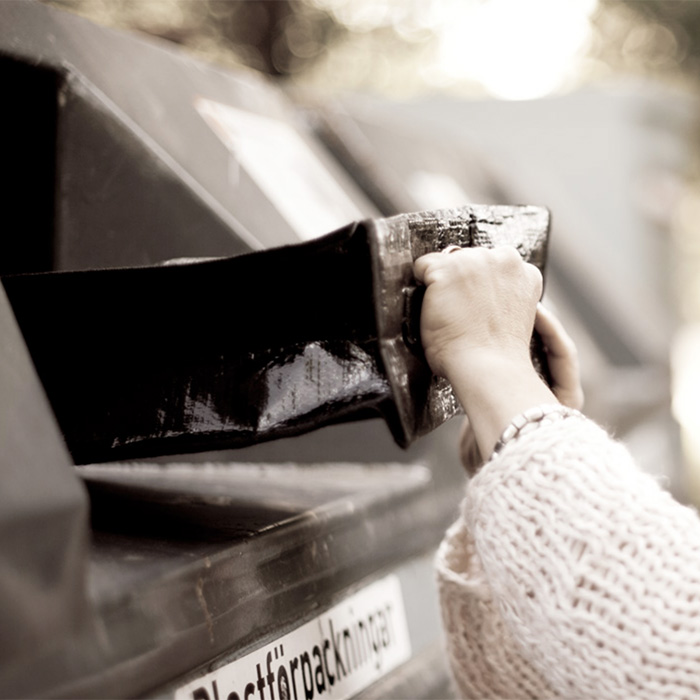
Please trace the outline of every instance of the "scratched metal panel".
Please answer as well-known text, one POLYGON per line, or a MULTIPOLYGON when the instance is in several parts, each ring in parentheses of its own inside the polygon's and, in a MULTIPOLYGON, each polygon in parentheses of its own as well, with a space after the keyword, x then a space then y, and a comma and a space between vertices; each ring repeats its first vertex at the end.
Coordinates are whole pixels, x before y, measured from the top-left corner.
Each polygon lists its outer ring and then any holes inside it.
MULTIPOLYGON (((99 527, 94 528, 89 579, 93 616, 90 624, 37 658, 29 674, 25 665, 0 664, 0 693, 7 697, 135 697, 149 694, 182 674, 227 652, 243 655, 251 648, 275 637, 343 597, 348 589, 429 551, 447 523, 448 512, 431 497, 431 474, 423 467, 401 464, 331 464, 300 468, 293 465, 158 465, 132 464, 80 468, 92 493, 99 527), (101 509, 119 508, 120 518, 105 517, 101 509)), ((424 606, 428 592, 422 588, 408 593, 407 608, 424 606)))

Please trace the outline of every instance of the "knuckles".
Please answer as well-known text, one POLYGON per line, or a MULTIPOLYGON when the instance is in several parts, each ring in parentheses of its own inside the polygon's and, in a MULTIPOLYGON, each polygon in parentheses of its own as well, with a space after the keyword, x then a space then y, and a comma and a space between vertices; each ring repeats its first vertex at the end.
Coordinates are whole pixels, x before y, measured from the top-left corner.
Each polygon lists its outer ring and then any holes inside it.
POLYGON ((514 294, 538 301, 543 291, 543 279, 540 270, 535 266, 524 261, 518 251, 513 246, 500 246, 495 248, 476 247, 463 249, 449 254, 430 253, 418 259, 414 265, 416 277, 427 286, 455 286, 463 291, 490 288, 503 294, 514 294))

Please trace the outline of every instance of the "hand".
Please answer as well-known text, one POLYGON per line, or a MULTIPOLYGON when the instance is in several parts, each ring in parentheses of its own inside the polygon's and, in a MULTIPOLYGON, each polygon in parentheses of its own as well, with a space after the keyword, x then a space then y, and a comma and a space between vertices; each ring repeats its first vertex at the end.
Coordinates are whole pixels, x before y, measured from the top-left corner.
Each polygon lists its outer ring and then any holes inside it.
POLYGON ((450 254, 434 253, 419 258, 414 265, 415 277, 427 286, 421 313, 421 337, 426 358, 433 372, 448 379, 468 417, 481 455, 489 456, 502 432, 515 416, 534 406, 557 402, 557 398, 536 373, 531 361, 529 348, 539 299, 542 291, 542 276, 537 268, 524 262, 514 248, 503 247, 494 249, 476 248, 462 249, 450 254))
POLYGON ((579 410, 583 409, 584 399, 584 394, 581 384, 577 349, 573 341, 555 315, 542 304, 538 304, 535 322, 535 327, 542 339, 548 360, 548 364, 553 382, 552 388, 558 400, 566 406, 579 410))
POLYGON ((500 247, 495 249, 477 248, 465 248, 449 254, 434 253, 423 256, 414 263, 415 277, 427 286, 421 314, 421 338, 427 361, 435 374, 446 377, 451 363, 469 361, 471 356, 485 353, 511 356, 529 360, 529 347, 537 306, 542 290, 542 276, 537 268, 524 262, 513 247, 500 247))

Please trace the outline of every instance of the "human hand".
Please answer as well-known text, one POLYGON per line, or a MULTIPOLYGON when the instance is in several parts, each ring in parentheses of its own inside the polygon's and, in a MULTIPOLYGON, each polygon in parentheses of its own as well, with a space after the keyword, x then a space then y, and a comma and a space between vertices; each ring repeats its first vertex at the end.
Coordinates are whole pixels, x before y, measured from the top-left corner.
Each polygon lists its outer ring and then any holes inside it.
POLYGON ((537 306, 542 290, 542 276, 537 268, 523 261, 515 249, 504 247, 493 249, 478 248, 458 249, 451 254, 433 253, 419 258, 414 265, 415 277, 427 286, 421 313, 421 338, 427 360, 433 372, 448 379, 467 415, 474 433, 476 446, 469 444, 471 437, 465 432, 461 441, 461 453, 466 456, 467 470, 475 470, 479 463, 475 455, 490 455, 500 435, 513 418, 533 406, 557 402, 557 398, 535 371, 530 356, 530 346, 537 306))
POLYGON ((549 309, 538 303, 535 321, 535 328, 541 337, 543 342, 553 383, 552 389, 559 402, 571 408, 582 410, 584 402, 584 393, 581 385, 578 353, 574 343, 557 317, 549 309))
POLYGON ((513 247, 493 248, 461 248, 449 254, 433 253, 421 257, 414 263, 414 273, 418 281, 423 282, 427 287, 421 314, 421 338, 427 361, 434 373, 440 376, 448 376, 451 364, 472 362, 481 357, 505 356, 529 363, 529 347, 537 306, 542 290, 542 276, 537 268, 524 261, 513 247))

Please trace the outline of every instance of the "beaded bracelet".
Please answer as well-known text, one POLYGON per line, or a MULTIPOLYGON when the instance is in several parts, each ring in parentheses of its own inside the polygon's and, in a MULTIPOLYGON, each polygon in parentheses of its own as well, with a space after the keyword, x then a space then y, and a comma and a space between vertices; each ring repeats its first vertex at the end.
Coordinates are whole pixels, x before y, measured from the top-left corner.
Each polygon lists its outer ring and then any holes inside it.
POLYGON ((493 455, 498 454, 508 442, 538 426, 546 417, 557 417, 560 419, 570 416, 581 416, 582 414, 578 411, 560 404, 547 404, 534 407, 518 415, 508 426, 504 431, 495 446, 493 451, 493 455))

